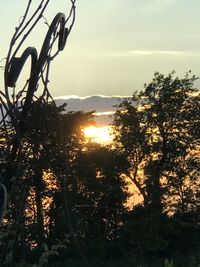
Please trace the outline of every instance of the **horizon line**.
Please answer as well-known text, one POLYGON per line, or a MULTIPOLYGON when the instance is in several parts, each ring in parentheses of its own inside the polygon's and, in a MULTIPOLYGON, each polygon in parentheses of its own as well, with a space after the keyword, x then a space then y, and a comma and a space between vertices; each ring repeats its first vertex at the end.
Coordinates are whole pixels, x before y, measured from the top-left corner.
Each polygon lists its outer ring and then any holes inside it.
POLYGON ((80 99, 82 100, 93 97, 109 98, 115 98, 113 97, 122 98, 130 98, 133 96, 131 95, 107 95, 95 94, 93 95, 82 96, 74 95, 65 95, 57 96, 53 97, 54 100, 61 99, 67 100, 68 99, 80 99))

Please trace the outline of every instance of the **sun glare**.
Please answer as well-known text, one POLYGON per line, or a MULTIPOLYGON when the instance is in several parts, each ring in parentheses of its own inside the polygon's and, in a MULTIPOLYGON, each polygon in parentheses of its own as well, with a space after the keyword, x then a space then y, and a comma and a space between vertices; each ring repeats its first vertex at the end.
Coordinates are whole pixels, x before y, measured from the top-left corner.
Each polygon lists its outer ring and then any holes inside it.
POLYGON ((90 126, 83 129, 83 131, 84 133, 86 138, 97 143, 104 144, 108 144, 112 142, 113 138, 111 134, 111 127, 109 126, 104 126, 98 127, 94 126, 90 126))

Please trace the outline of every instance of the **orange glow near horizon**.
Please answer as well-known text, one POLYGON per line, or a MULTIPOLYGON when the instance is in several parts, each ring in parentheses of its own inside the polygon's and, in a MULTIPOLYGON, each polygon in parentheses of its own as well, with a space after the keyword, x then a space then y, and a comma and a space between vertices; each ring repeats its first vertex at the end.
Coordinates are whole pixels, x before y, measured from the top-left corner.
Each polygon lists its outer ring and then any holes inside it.
POLYGON ((108 144, 112 142, 113 138, 113 137, 111 133, 111 127, 109 126, 103 126, 99 127, 95 126, 90 126, 85 128, 84 127, 83 131, 85 135, 86 138, 97 143, 104 144, 108 144))

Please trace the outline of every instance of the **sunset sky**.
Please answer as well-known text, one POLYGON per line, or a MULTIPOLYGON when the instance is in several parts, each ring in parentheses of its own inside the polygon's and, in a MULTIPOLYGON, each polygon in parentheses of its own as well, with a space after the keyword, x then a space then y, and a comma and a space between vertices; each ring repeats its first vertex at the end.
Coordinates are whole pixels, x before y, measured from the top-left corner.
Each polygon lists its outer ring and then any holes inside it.
MULTIPOLYGON (((200 75, 200 15, 199 17, 200 4, 200 0, 85 0, 77 0, 77 13, 76 22, 64 52, 57 57, 53 63, 51 71, 51 79, 50 88, 53 96, 74 95, 84 96, 91 95, 131 95, 136 88, 138 90, 143 89, 143 83, 151 81, 154 71, 159 71, 167 74, 175 69, 178 75, 182 75, 187 71, 191 69, 194 74, 200 75)), ((6 57, 6 50, 11 36, 25 8, 27 0, 7 0, 1 2, 0 7, 1 11, 0 24, 1 30, 0 45, 1 49, 0 54, 0 58, 6 57)), ((70 7, 70 1, 64 0, 51 0, 46 14, 49 24, 57 12, 68 10, 64 7, 70 7)), ((34 46, 39 50, 47 29, 45 25, 40 24, 40 30, 33 34, 30 43, 27 42, 24 48, 30 45, 34 46)), ((1 83, 2 81, 3 72, 1 72, 1 83)))

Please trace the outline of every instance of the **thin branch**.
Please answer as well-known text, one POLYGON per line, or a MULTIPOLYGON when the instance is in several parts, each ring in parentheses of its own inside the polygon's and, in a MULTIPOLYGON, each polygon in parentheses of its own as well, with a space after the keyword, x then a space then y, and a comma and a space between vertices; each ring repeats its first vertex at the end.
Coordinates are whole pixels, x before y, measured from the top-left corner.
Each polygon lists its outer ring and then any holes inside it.
MULTIPOLYGON (((32 0, 29 0, 28 5, 27 3, 27 7, 24 14, 21 18, 22 18, 22 20, 19 25, 18 30, 18 32, 23 25, 27 17, 31 4, 32 0)), ((20 31, 17 36, 17 33, 15 36, 15 41, 18 37, 19 35, 20 37, 20 31)), ((22 30, 21 33, 23 30, 22 28, 22 30)))
POLYGON ((31 25, 29 29, 24 35, 22 39, 19 43, 17 47, 13 53, 12 56, 13 59, 17 53, 19 50, 19 49, 30 34, 35 27, 36 25, 42 17, 45 10, 48 4, 49 0, 47 0, 46 4, 45 5, 40 13, 33 24, 31 25))
POLYGON ((14 58, 19 49, 28 36, 40 19, 42 15, 48 4, 49 0, 48 0, 40 13, 36 20, 25 35, 24 36, 21 41, 18 45, 13 54, 12 53, 12 51, 15 43, 16 41, 33 19, 37 14, 41 8, 43 3, 46 0, 42 0, 38 7, 31 18, 30 19, 26 24, 22 30, 20 31, 21 28, 24 23, 27 16, 28 12, 30 8, 31 2, 33 0, 29 0, 25 13, 24 18, 14 34, 11 40, 8 51, 6 59, 4 75, 4 85, 7 102, 8 106, 11 107, 11 103, 9 97, 9 92, 7 84, 7 80, 9 68, 11 63, 11 59, 14 58), (12 54, 12 57, 11 58, 11 54, 12 54))

